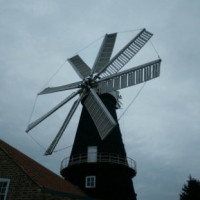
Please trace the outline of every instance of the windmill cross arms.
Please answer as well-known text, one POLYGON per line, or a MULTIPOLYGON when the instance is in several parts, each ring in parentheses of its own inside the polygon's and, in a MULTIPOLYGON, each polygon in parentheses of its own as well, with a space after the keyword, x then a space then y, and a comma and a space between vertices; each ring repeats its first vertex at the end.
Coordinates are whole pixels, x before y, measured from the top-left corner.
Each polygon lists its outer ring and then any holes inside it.
POLYGON ((100 49, 98 53, 92 69, 92 73, 90 74, 96 73, 94 72, 98 73, 105 65, 106 64, 110 61, 110 57, 111 57, 115 42, 116 41, 117 33, 113 33, 111 34, 106 34, 102 43, 100 49))
POLYGON ((88 96, 84 102, 84 105, 88 111, 88 112, 93 120, 94 123, 97 129, 102 140, 107 137, 107 136, 111 131, 117 124, 116 122, 101 100, 94 90, 95 89, 90 88, 90 92, 88 96))
POLYGON ((79 82, 76 82, 69 84, 61 86, 54 87, 50 87, 46 88, 39 93, 37 94, 39 95, 52 93, 56 92, 60 92, 66 90, 74 89, 79 88, 81 88, 81 85, 82 81, 77 81, 79 82))
POLYGON ((52 154, 55 148, 64 132, 72 117, 77 108, 84 96, 84 91, 80 96, 74 103, 67 116, 59 131, 54 139, 46 151, 44 155, 48 155, 52 154))
POLYGON ((74 92, 62 101, 57 105, 54 107, 48 112, 36 120, 29 124, 26 130, 26 132, 28 132, 43 121, 44 120, 56 111, 61 107, 64 105, 77 95, 81 93, 82 91, 82 89, 79 90, 75 92, 74 92))
POLYGON ((145 29, 144 29, 139 33, 120 51, 112 58, 108 64, 104 66, 101 70, 96 76, 96 78, 100 77, 102 78, 113 74, 116 73, 130 61, 137 53, 147 42, 152 36, 153 34, 149 32, 145 29))
POLYGON ((158 59, 151 62, 131 68, 132 69, 125 70, 121 72, 107 77, 99 80, 99 81, 96 82, 99 94, 101 94, 113 91, 118 90, 135 85, 143 82, 148 81, 157 77, 160 75, 160 69, 161 59, 158 59))
POLYGON ((82 59, 79 55, 77 55, 73 57, 68 59, 69 62, 72 66, 80 78, 83 79, 91 74, 91 69, 89 67, 82 59))

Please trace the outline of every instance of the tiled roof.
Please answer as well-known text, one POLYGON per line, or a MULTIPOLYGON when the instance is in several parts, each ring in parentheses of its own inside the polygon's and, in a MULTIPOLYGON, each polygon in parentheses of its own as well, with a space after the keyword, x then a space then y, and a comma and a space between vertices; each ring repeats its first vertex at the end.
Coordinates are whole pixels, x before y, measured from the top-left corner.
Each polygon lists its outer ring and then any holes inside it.
POLYGON ((29 177, 42 188, 49 190, 53 190, 57 192, 61 192, 80 196, 85 196, 85 194, 76 187, 69 182, 63 179, 35 161, 11 146, 1 140, 0 141, 0 147, 4 152, 8 154, 11 159, 19 166, 20 166, 29 177))

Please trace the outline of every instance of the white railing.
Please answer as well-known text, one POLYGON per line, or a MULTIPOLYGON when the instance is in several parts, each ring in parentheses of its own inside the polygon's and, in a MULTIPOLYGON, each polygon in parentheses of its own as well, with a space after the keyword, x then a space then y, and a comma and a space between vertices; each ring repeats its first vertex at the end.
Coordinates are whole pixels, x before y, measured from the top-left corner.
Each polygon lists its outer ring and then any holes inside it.
POLYGON ((85 154, 87 153, 83 154, 79 154, 72 157, 68 157, 62 160, 61 165, 61 170, 69 166, 84 163, 113 163, 117 164, 124 165, 133 169, 136 171, 136 164, 135 160, 132 159, 128 157, 122 156, 117 154, 107 153, 100 153, 96 155, 94 155, 94 153, 85 154), (92 158, 94 159, 89 159, 92 158))

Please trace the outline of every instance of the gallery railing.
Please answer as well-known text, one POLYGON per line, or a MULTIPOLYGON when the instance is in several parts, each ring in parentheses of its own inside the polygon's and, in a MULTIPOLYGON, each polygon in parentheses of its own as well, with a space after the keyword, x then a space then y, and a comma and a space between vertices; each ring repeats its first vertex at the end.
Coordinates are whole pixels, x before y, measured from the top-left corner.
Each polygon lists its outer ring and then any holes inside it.
POLYGON ((61 165, 61 170, 69 166, 84 163, 113 163, 117 164, 124 165, 133 169, 136 171, 136 161, 128 157, 122 156, 117 154, 107 153, 98 153, 100 154, 92 153, 85 154, 87 153, 83 154, 79 154, 72 157, 68 157, 62 160, 61 165))

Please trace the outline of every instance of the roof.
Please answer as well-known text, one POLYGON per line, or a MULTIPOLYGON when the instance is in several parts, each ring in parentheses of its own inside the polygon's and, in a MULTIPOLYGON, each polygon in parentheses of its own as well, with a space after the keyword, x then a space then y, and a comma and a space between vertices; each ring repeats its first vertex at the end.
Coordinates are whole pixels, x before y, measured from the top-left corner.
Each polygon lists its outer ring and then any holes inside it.
POLYGON ((84 197, 85 195, 81 190, 72 184, 70 182, 63 179, 51 171, 32 159, 16 149, 4 142, 5 141, 0 140, 0 149, 2 149, 18 166, 22 168, 27 175, 37 184, 43 189, 50 190, 52 190, 58 192, 66 193, 74 195, 82 196, 84 197))

